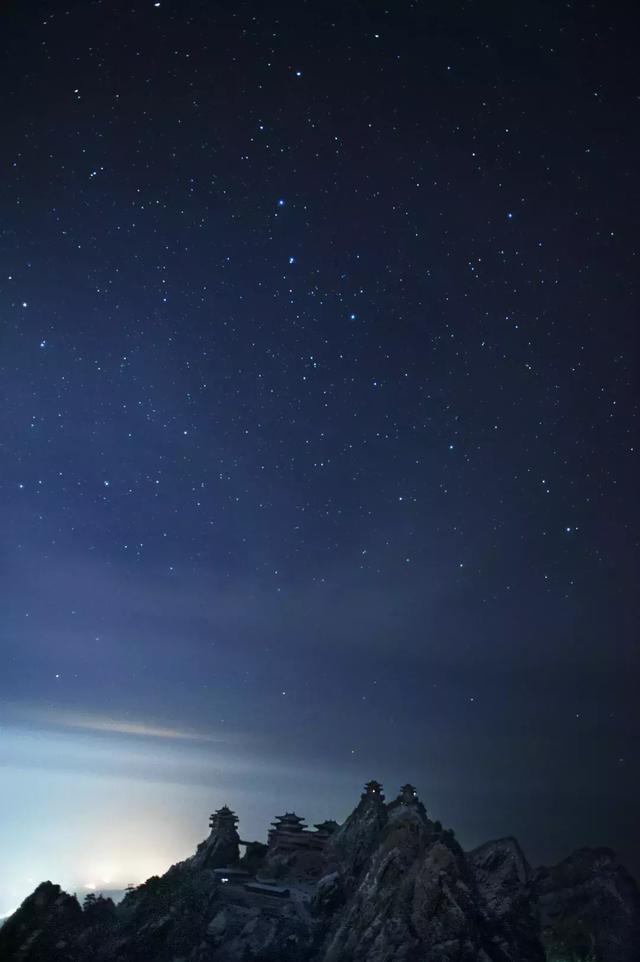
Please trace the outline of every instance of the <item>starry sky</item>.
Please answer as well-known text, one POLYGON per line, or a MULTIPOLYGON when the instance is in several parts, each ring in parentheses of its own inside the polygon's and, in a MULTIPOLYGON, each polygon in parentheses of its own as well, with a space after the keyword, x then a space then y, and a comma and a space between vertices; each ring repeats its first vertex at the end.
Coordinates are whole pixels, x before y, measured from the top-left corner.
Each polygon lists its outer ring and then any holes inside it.
POLYGON ((223 801, 237 809, 242 837, 264 837, 272 816, 292 807, 311 820, 346 817, 367 778, 379 777, 391 797, 403 781, 415 782, 430 814, 455 828, 463 846, 515 833, 533 864, 560 858, 579 844, 611 844, 637 873, 640 855, 632 837, 638 801, 638 450, 637 291, 638 157, 637 22, 623 3, 342 2, 261 3, 152 0, 15 3, 0 11, 0 182, 1 550, 0 789, 2 795, 0 913, 11 910, 44 876, 74 887, 133 883, 189 854, 223 801))

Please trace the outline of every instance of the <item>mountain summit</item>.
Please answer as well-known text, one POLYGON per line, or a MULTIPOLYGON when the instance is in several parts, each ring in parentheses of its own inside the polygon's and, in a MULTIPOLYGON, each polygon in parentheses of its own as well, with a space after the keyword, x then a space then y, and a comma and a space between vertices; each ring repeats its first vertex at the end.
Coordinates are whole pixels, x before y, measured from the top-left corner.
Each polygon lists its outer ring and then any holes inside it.
POLYGON ((492 841, 465 853, 452 832, 430 818, 413 785, 404 785, 395 799, 386 803, 380 783, 369 781, 354 811, 342 825, 327 820, 310 829, 294 811, 275 818, 266 843, 241 841, 237 816, 225 805, 211 816, 210 833, 192 856, 129 892, 117 907, 110 899, 88 897, 83 905, 50 882, 43 882, 0 930, 1 962, 637 962, 640 957, 640 897, 634 881, 608 849, 581 849, 553 868, 531 869, 515 838, 492 841))

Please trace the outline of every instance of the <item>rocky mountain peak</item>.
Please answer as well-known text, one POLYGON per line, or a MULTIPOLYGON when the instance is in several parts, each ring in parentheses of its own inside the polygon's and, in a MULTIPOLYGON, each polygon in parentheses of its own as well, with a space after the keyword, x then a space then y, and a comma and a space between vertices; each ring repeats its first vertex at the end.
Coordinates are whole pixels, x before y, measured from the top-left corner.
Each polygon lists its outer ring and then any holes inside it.
POLYGON ((355 808, 341 826, 328 818, 309 829, 303 818, 290 810, 274 820, 266 842, 246 842, 246 855, 239 861, 238 818, 226 804, 211 815, 210 833, 191 857, 130 891, 117 907, 109 899, 87 898, 83 906, 50 882, 42 883, 0 930, 0 962, 372 962, 637 962, 640 958, 640 899, 634 882, 609 849, 581 849, 554 867, 532 870, 515 838, 494 839, 465 854, 450 830, 429 819, 413 785, 404 785, 395 799, 387 804, 379 782, 368 782, 355 808))
POLYGON ((613 850, 601 848, 580 848, 555 866, 540 869, 534 874, 533 881, 536 902, 539 907, 543 938, 550 951, 558 955, 609 962, 637 962, 640 957, 640 895, 634 880, 620 863, 613 850))
POLYGON ((327 868, 338 868, 342 874, 357 875, 365 865, 371 853, 379 841, 382 831, 388 820, 388 810, 385 804, 381 785, 376 781, 371 781, 366 784, 359 802, 343 824, 331 836, 326 852, 326 860, 327 868))

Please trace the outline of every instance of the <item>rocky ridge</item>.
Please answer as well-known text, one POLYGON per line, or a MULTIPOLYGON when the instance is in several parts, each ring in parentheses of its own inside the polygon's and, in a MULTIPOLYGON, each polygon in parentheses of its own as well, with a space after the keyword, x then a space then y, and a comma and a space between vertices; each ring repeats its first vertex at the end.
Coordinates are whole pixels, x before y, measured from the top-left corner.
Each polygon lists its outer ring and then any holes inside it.
POLYGON ((83 905, 50 882, 42 883, 0 930, 0 960, 8 962, 276 962, 638 962, 640 958, 640 897, 635 883, 608 849, 582 849, 555 867, 532 870, 514 838, 498 839, 465 854, 452 832, 430 818, 412 786, 403 786, 398 797, 387 805, 378 782, 368 782, 356 808, 341 826, 326 821, 309 832, 294 812, 281 817, 270 834, 268 845, 248 843, 241 859, 236 816, 225 806, 211 817, 211 832, 194 855, 129 892, 117 907, 110 899, 90 898, 83 905))

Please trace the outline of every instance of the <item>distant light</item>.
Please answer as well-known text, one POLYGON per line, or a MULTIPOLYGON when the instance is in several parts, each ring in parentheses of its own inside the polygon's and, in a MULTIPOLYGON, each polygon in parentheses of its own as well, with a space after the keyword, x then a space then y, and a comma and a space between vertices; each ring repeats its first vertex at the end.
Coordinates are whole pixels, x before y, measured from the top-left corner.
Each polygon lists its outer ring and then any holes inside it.
POLYGON ((229 882, 229 878, 228 877, 224 877, 219 880, 223 883, 227 883, 229 882))
POLYGON ((285 205, 285 201, 284 198, 279 198, 277 202, 277 206, 279 207, 283 207, 285 205))
POLYGON ((299 78, 300 77, 303 75, 301 70, 296 70, 295 72, 295 76, 299 78))
POLYGON ((513 219, 513 214, 512 212, 508 212, 507 215, 507 219, 513 219))
POLYGON ((288 259, 289 266, 295 264, 295 258, 294 256, 290 256, 288 259))

